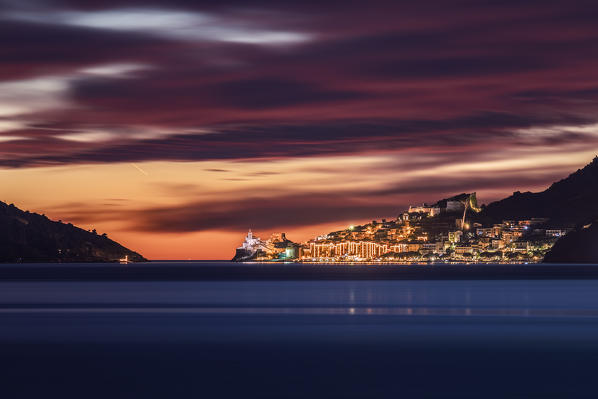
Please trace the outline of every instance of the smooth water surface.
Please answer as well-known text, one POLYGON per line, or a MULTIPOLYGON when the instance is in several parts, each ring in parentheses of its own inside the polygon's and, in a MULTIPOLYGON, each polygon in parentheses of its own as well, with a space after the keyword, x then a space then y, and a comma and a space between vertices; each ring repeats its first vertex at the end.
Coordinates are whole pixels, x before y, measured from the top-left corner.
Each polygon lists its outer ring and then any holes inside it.
POLYGON ((2 390, 12 397, 59 397, 146 398, 247 397, 253 398, 450 397, 458 398, 551 397, 594 397, 595 368, 598 363, 598 280, 566 280, 366 281, 101 281, 0 281, 0 349, 2 390))

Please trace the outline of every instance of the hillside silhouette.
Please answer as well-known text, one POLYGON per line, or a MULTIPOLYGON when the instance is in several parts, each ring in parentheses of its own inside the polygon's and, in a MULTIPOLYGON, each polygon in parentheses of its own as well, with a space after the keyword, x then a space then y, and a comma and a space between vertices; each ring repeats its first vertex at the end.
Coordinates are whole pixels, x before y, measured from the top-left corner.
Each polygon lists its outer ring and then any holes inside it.
POLYGON ((15 206, 0 201, 0 262, 114 262, 127 256, 130 261, 142 261, 146 260, 143 256, 124 247, 106 236, 87 231, 72 225, 50 220, 46 216, 21 210, 15 206))
POLYGON ((598 223, 592 223, 591 225, 581 226, 570 232, 564 237, 557 241, 553 247, 546 255, 543 262, 548 263, 598 263, 598 229, 598 223))
POLYGON ((585 224, 598 218, 598 157, 595 157, 589 164, 573 173, 566 178, 554 183, 546 190, 538 193, 526 192, 516 192, 507 198, 492 203, 486 206, 476 218, 482 221, 498 223, 503 220, 516 219, 524 219, 536 217, 549 218, 548 225, 555 227, 571 227, 581 224, 585 224))

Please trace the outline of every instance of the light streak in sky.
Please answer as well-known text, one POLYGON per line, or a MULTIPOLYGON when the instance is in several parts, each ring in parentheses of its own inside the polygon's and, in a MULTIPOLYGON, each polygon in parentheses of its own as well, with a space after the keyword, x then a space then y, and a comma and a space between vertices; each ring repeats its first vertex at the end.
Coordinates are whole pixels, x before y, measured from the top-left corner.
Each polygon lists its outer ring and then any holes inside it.
POLYGON ((145 175, 148 176, 149 174, 140 167, 134 163, 132 163, 130 164, 140 172, 145 175))

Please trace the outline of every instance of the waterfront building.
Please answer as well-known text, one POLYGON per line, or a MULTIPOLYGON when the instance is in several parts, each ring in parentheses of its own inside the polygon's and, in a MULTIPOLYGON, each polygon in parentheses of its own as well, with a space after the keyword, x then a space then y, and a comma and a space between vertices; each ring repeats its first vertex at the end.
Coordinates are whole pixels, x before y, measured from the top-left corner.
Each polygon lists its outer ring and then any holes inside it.
POLYGON ((248 233, 245 239, 240 248, 253 252, 259 250, 265 250, 266 248, 265 243, 258 237, 254 237, 251 229, 249 229, 248 233))

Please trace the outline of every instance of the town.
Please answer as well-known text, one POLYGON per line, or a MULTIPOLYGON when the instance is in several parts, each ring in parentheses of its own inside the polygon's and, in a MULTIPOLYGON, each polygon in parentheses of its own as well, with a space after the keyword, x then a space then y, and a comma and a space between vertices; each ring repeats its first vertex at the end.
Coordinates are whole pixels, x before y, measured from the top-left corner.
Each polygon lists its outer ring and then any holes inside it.
POLYGON ((547 218, 533 218, 518 220, 503 220, 496 223, 489 223, 477 216, 481 209, 477 204, 476 193, 463 194, 431 204, 412 206, 392 220, 383 219, 360 225, 355 225, 317 237, 301 244, 290 241, 284 233, 277 233, 264 241, 249 232, 243 244, 237 250, 234 261, 290 261, 311 263, 394 262, 409 263, 413 262, 504 263, 527 263, 540 262, 557 240, 568 232, 571 228, 550 226, 547 218))

